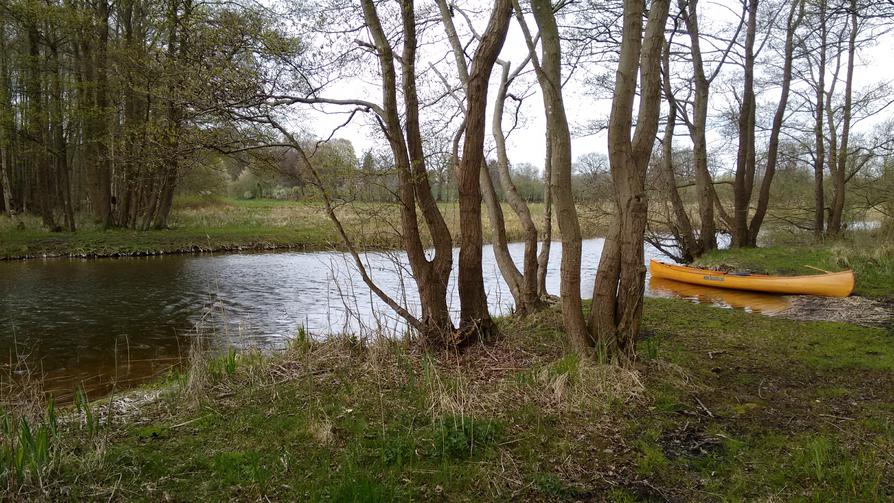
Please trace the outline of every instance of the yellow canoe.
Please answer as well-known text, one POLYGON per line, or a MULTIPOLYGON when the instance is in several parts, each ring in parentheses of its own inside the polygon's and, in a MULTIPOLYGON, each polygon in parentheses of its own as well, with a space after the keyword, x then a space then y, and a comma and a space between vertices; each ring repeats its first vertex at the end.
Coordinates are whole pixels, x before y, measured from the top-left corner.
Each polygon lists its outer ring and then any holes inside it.
POLYGON ((668 264, 652 259, 650 264, 651 277, 670 279, 681 282, 722 288, 788 294, 811 295, 834 297, 846 297, 852 293, 855 283, 853 271, 849 270, 841 272, 802 276, 775 276, 751 274, 726 273, 703 269, 668 264))

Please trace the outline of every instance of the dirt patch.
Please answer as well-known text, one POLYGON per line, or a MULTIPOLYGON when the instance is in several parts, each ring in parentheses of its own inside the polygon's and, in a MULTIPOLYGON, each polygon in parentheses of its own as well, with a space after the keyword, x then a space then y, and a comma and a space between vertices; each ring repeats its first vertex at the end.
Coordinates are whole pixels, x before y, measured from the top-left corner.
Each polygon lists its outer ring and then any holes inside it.
POLYGON ((845 322, 870 327, 881 327, 894 325, 894 303, 855 296, 840 298, 809 296, 786 296, 791 306, 774 315, 784 318, 803 321, 822 321, 845 322))
POLYGON ((704 431, 704 426, 687 421, 684 425, 664 432, 659 439, 666 457, 671 459, 683 457, 696 458, 702 457, 722 447, 722 438, 717 435, 711 435, 704 431))

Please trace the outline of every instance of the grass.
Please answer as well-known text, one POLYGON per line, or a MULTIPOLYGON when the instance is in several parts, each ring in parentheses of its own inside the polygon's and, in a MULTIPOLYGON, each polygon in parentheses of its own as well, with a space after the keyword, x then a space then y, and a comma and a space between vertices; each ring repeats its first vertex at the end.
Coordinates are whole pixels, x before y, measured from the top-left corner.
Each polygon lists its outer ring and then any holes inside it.
POLYGON ((727 267, 761 273, 787 275, 806 275, 819 273, 808 265, 830 271, 853 269, 856 277, 855 295, 868 297, 894 300, 894 244, 881 239, 873 233, 862 233, 854 236, 850 239, 818 244, 787 244, 757 248, 718 250, 707 254, 696 261, 696 266, 719 267, 727 267))
MULTIPOLYGON (((337 340, 322 343, 300 338, 285 352, 264 358, 226 353, 196 362, 190 373, 203 373, 203 378, 172 376, 158 399, 110 421, 102 403, 92 404, 99 430, 91 433, 85 411, 59 411, 58 430, 50 435, 46 461, 24 469, 16 484, 7 484, 5 497, 44 499, 173 499, 184 500, 256 499, 317 501, 446 500, 643 500, 712 501, 716 500, 887 501, 894 495, 894 341, 887 330, 832 323, 803 323, 667 299, 647 299, 640 363, 632 370, 594 364, 570 353, 562 333, 560 312, 552 309, 527 320, 500 320, 504 337, 461 353, 422 353, 400 342, 337 340)), ((39 413, 26 421, 42 425, 39 413)))
MULTIPOLYGON (((32 216, 24 217, 25 229, 17 229, 8 217, 0 215, 0 259, 54 256, 91 257, 222 251, 287 249, 314 250, 343 249, 343 245, 321 204, 307 201, 245 200, 216 197, 180 197, 175 202, 168 230, 135 231, 124 229, 101 230, 88 220, 81 219, 76 233, 52 233, 41 228, 39 219, 32 216)), ((338 210, 346 228, 359 247, 370 249, 401 247, 398 208, 394 203, 353 203, 338 210)), ((522 240, 523 232, 520 223, 510 207, 504 203, 503 207, 509 240, 522 240)), ((459 217, 458 203, 440 203, 441 209, 454 236, 458 239, 459 217)), ((598 222, 591 222, 582 229, 589 236, 594 236, 602 230, 598 222)), ((532 215, 538 223, 542 220, 543 204, 530 204, 532 215)), ((488 229, 487 212, 483 210, 484 226, 488 229)))

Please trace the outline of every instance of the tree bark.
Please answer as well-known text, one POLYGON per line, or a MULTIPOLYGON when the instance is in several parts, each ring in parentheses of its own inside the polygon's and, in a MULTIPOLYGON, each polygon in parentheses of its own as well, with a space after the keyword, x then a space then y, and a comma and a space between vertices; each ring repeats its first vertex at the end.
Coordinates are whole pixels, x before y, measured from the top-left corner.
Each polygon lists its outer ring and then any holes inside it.
POLYGON ((695 168, 696 189, 699 207, 701 248, 703 252, 716 249, 717 245, 714 215, 714 203, 716 199, 714 192, 713 181, 708 166, 707 144, 706 137, 707 117, 710 83, 705 73, 700 44, 700 32, 697 8, 697 0, 689 0, 684 19, 691 42, 690 47, 693 69, 693 80, 695 88, 693 107, 693 119, 689 125, 690 136, 693 143, 693 160, 695 168))
POLYGON ((549 295, 547 289, 547 277, 552 239, 552 180, 551 147, 552 143, 548 125, 547 124, 546 141, 546 152, 544 164, 544 210, 543 223, 541 229, 541 248, 537 260, 538 269, 537 272, 537 291, 539 299, 546 299, 549 295))
POLYGON ((63 216, 67 230, 71 232, 76 231, 70 184, 67 143, 64 132, 63 92, 62 75, 59 52, 58 40, 54 40, 49 47, 50 65, 52 69, 50 91, 50 110, 53 152, 55 160, 58 198, 63 210, 63 216))
MULTIPOLYGON (((842 224, 845 201, 848 162, 849 158, 849 140, 852 115, 854 63, 856 48, 856 39, 858 32, 858 6, 856 0, 850 0, 848 10, 850 26, 847 54, 847 65, 845 81, 845 92, 843 110, 841 138, 837 153, 837 164, 833 172, 833 199, 829 219, 827 233, 832 237, 838 237, 842 230, 842 224)), ((830 168, 834 167, 830 163, 830 168)))
POLYGON ((481 194, 487 208, 491 230, 491 242, 498 268, 508 287, 515 303, 517 312, 524 313, 526 310, 523 292, 524 278, 515 264, 509 251, 503 211, 492 181, 486 162, 482 162, 480 173, 481 194))
POLYGON ((475 334, 467 337, 485 336, 492 332, 494 327, 488 311, 487 300, 483 282, 480 171, 484 158, 483 148, 488 86, 491 72, 505 40, 512 9, 511 0, 495 0, 490 20, 473 58, 466 91, 468 105, 465 120, 465 138, 459 172, 459 196, 461 244, 459 259, 458 288, 461 303, 460 322, 460 334, 475 334))
POLYGON ((685 263, 690 263, 703 252, 702 243, 695 231, 678 190, 674 166, 673 151, 673 142, 677 116, 677 103, 671 87, 670 76, 670 44, 665 42, 663 53, 663 81, 665 96, 669 104, 668 113, 662 144, 662 157, 661 168, 666 192, 670 200, 674 218, 672 229, 680 251, 677 259, 685 263))
POLYGON ((96 3, 95 14, 95 35, 96 45, 92 65, 95 70, 95 105, 92 130, 95 154, 92 160, 92 181, 90 185, 92 189, 92 202, 95 222, 106 228, 113 225, 111 207, 111 166, 110 129, 108 69, 109 7, 107 0, 100 0, 96 3))
MULTIPOLYGON (((542 242, 540 250, 535 259, 528 257, 529 250, 526 246, 525 269, 526 281, 530 281, 532 275, 528 271, 533 265, 532 260, 536 260, 536 285, 526 284, 526 290, 529 294, 532 286, 536 287, 536 300, 538 308, 549 296, 546 286, 552 240, 552 217, 553 207, 552 188, 553 182, 552 153, 553 137, 549 121, 547 121, 545 139, 545 155, 543 179, 544 183, 544 215, 541 233, 539 238, 542 242)), ((535 41, 531 34, 518 0, 513 0, 513 9, 528 49, 528 56, 538 77, 538 81, 542 88, 544 84, 545 74, 538 55, 535 41)), ((533 228, 536 234, 536 227, 528 210, 527 217, 518 212, 519 216, 528 232, 533 228), (530 228, 525 221, 525 217, 530 223, 530 228)), ((516 73, 524 67, 522 64, 516 73)), ((546 97, 543 104, 546 108, 546 97)), ((524 205, 525 211, 530 209, 524 205)), ((505 140, 503 148, 505 152, 505 140)), ((529 233, 527 239, 531 239, 529 233)), ((532 254, 537 251, 531 250, 532 254)), ((570 150, 568 156, 570 160, 570 150)))
MULTIPOLYGON (((402 83, 405 105, 406 148, 409 156, 407 170, 411 177, 415 200, 421 210, 435 248, 435 254, 430 263, 423 253, 416 261, 428 265, 424 267, 428 273, 424 295, 426 299, 425 322, 432 327, 432 333, 442 336, 453 328, 447 305, 447 292, 452 264, 453 242, 450 232, 433 196, 426 166, 419 120, 419 107, 416 86, 416 73, 415 68, 417 44, 414 4, 412 0, 405 0, 402 9, 402 18, 404 33, 402 83)), ((393 126, 399 131, 399 119, 393 126)), ((417 228, 415 241, 419 241, 417 228)), ((414 210, 412 218, 416 218, 414 210)))
MULTIPOLYGON (((537 280, 538 264, 537 248, 538 242, 538 231, 526 202, 519 193, 512 179, 504 132, 502 126, 503 115, 509 86, 519 72, 510 75, 510 65, 506 62, 499 62, 502 67, 500 84, 495 101, 492 122, 492 131, 496 147, 498 166, 501 184, 504 190, 506 199, 516 215, 523 229, 525 237, 525 244, 523 262, 523 272, 520 276, 520 303, 516 303, 521 313, 525 314, 538 310, 541 304, 538 294, 537 280)), ((530 56, 519 66, 518 70, 524 69, 530 56)))
POLYGON ((9 157, 10 153, 9 142, 12 133, 13 115, 8 76, 7 53, 5 24, 0 22, 0 182, 3 207, 12 220, 14 224, 18 223, 17 217, 12 198, 12 185, 10 179, 9 157))
MULTIPOLYGON (((427 257, 421 240, 416 210, 417 194, 431 198, 431 190, 426 176, 415 176, 407 141, 398 110, 396 72, 394 66, 394 52, 382 27, 377 10, 372 0, 361 0, 364 17, 375 47, 381 72, 383 101, 379 113, 382 127, 389 142, 399 179, 398 193, 403 241, 420 299, 422 315, 420 335, 424 345, 441 346, 463 343, 455 335, 455 330, 448 311, 446 297, 447 282, 452 264, 452 240, 446 227, 437 223, 440 214, 428 214, 429 230, 435 242, 435 255, 431 261, 427 257)), ((418 129, 418 112, 415 89, 415 53, 416 47, 414 6, 412 0, 403 0, 402 5, 402 16, 404 33, 403 76, 408 135, 414 138, 415 163, 417 170, 425 171, 424 158, 420 155, 421 135, 418 129)))
MULTIPOLYGON (((525 251, 522 271, 517 267, 509 251, 506 235, 504 213, 496 192, 491 174, 486 164, 482 164, 480 178, 482 196, 488 211, 494 252, 498 267, 513 297, 517 314, 524 315, 538 308, 540 304, 537 294, 537 231, 526 203, 520 196, 512 180, 502 124, 502 120, 509 86, 530 60, 530 54, 520 66, 512 73, 509 62, 497 61, 502 68, 500 83, 494 103, 492 122, 492 133, 496 147, 499 180, 510 206, 518 217, 525 232, 525 251)), ((442 22, 453 51, 458 73, 464 89, 468 89, 469 73, 464 51, 453 22, 451 9, 445 0, 438 0, 442 22)), ((457 141, 465 130, 465 123, 455 137, 457 141)), ((459 104, 466 112, 464 104, 458 99, 459 104)), ((458 140, 454 145, 458 151, 458 140)))
POLYGON ((738 124, 738 145, 735 177, 733 186, 734 196, 734 227, 732 231, 732 247, 748 247, 751 241, 749 234, 748 219, 755 172, 755 121, 756 101, 754 89, 754 47, 757 25, 756 21, 758 0, 748 0, 748 18, 744 48, 745 55, 743 92, 739 111, 738 124))
MULTIPOLYGON (((560 294, 564 327, 573 348, 583 354, 592 356, 592 343, 583 312, 580 285, 582 240, 578 217, 572 193, 570 133, 562 95, 561 60, 561 49, 558 29, 551 0, 532 0, 533 13, 541 36, 542 56, 537 75, 543 98, 550 143, 551 190, 555 200, 556 219, 562 236, 562 250, 560 294)), ((521 10, 516 3, 516 12, 521 16, 521 10)))
POLYGON ((827 0, 819 0, 819 7, 820 37, 819 58, 817 72, 817 80, 815 90, 815 124, 814 128, 815 144, 814 175, 814 236, 817 241, 821 241, 824 231, 824 216, 825 211, 823 179, 823 173, 825 158, 823 128, 824 130, 824 101, 826 62, 827 52, 828 22, 826 14, 827 6, 827 0))
POLYGON ((756 247, 761 227, 769 206, 770 190, 778 162, 779 140, 790 93, 795 44, 794 39, 795 32, 804 16, 805 6, 805 0, 793 0, 789 10, 786 25, 783 68, 780 97, 773 119, 767 153, 767 163, 759 191, 757 204, 748 230, 749 238, 748 246, 756 247))
POLYGON ((54 231, 56 227, 53 213, 51 172, 47 152, 47 129, 43 95, 40 42, 41 36, 36 20, 32 20, 27 27, 28 59, 26 80, 25 84, 27 103, 27 134, 28 138, 31 164, 34 168, 37 181, 37 193, 35 194, 44 227, 54 231))
POLYGON ((609 156, 618 214, 613 235, 605 241, 594 290, 594 307, 591 313, 591 327, 595 332, 599 347, 621 363, 629 363, 635 359, 635 343, 642 317, 642 302, 645 284, 645 272, 643 243, 648 209, 645 188, 645 177, 659 123, 661 92, 661 56, 669 5, 667 0, 654 0, 650 6, 644 32, 642 19, 645 6, 643 0, 633 0, 624 3, 623 34, 609 125, 609 156), (631 140, 632 114, 637 87, 637 71, 640 79, 640 101, 635 131, 631 140))

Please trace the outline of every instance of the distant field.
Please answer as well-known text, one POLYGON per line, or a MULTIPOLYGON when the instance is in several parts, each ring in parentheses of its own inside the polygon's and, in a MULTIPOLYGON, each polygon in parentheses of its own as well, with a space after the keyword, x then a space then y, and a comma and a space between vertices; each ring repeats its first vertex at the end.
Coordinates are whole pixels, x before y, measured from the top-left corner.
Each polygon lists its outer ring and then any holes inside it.
MULTIPOLYGON (((25 217, 25 230, 17 230, 8 218, 0 216, 0 259, 8 259, 51 256, 110 256, 260 249, 290 248, 311 250, 342 249, 343 245, 321 203, 272 200, 245 200, 215 197, 198 198, 190 197, 177 199, 170 221, 170 229, 143 231, 120 229, 103 230, 86 220, 80 221, 76 233, 52 233, 41 228, 39 218, 25 217)), ((400 247, 398 206, 386 203, 354 203, 339 208, 338 212, 358 247, 370 249, 400 247)), ((503 207, 509 240, 523 239, 522 228, 511 208, 504 203, 503 207)), ((439 204, 454 237, 458 236, 459 208, 456 202, 439 204)), ((599 219, 588 219, 583 213, 582 228, 586 236, 596 236, 601 230, 599 219)), ((539 224, 543 217, 543 204, 531 204, 530 209, 539 224)), ((490 236, 487 212, 483 210, 486 241, 490 236)), ((558 229, 554 225, 554 235, 558 237, 558 229)))

